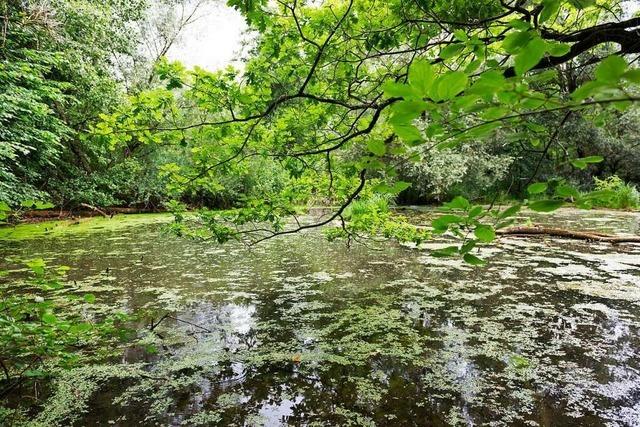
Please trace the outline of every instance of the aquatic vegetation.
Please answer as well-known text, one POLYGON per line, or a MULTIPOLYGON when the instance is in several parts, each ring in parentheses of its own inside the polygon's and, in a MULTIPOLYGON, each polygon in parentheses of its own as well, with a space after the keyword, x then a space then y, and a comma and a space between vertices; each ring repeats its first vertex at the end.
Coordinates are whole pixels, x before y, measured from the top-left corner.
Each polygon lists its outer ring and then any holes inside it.
POLYGON ((44 237, 54 237, 80 235, 102 230, 109 231, 109 230, 116 231, 135 225, 151 224, 156 223, 168 223, 174 219, 170 214, 137 214, 135 215, 116 215, 110 218, 101 217, 101 216, 60 221, 56 220, 40 222, 29 224, 21 224, 13 226, 6 226, 0 227, 0 240, 16 240, 37 238, 44 237))
MULTIPOLYGON (((11 272, 1 280, 15 280, 28 274, 17 266, 23 253, 47 258, 50 265, 72 263, 84 266, 67 272, 76 292, 96 295, 92 307, 100 317, 115 309, 142 316, 136 339, 113 364, 97 363, 53 372, 38 406, 25 408, 15 401, 4 402, 3 417, 12 419, 15 425, 89 423, 99 418, 122 424, 209 425, 251 424, 366 425, 448 424, 482 423, 492 419, 496 425, 538 423, 543 412, 564 424, 579 423, 594 417, 608 422, 629 423, 636 418, 633 397, 638 390, 640 319, 635 310, 640 302, 640 249, 633 245, 619 245, 612 254, 610 247, 569 241, 526 241, 503 238, 497 246, 480 250, 480 256, 490 261, 480 280, 476 269, 453 258, 446 265, 420 249, 373 241, 374 248, 328 241, 318 232, 274 240, 249 250, 238 244, 215 247, 161 233, 162 223, 152 224, 12 241, 1 255, 13 255, 5 264, 11 272)), ((631 213, 565 210, 545 220, 588 229, 630 230, 637 226, 637 216, 631 213)), ((416 212, 412 218, 420 223, 428 213, 416 212)), ((428 245, 448 245, 446 238, 428 245)))

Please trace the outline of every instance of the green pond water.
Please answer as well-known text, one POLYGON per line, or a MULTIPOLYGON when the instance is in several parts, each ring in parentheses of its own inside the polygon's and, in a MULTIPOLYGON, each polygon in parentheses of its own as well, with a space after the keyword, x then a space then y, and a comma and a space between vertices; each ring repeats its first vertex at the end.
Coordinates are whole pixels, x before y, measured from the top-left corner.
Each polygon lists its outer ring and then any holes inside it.
MULTIPOLYGON (((457 260, 431 258, 426 249, 448 244, 436 240, 418 249, 387 242, 370 242, 368 246, 329 242, 317 231, 270 240, 250 249, 234 242, 221 246, 177 238, 161 231, 167 216, 138 216, 60 224, 50 223, 0 231, 0 267, 14 271, 3 282, 20 275, 18 259, 42 257, 51 265, 72 265, 69 278, 97 295, 99 303, 133 313, 150 308, 170 315, 146 340, 159 348, 155 354, 138 345, 125 350, 116 365, 77 369, 65 373, 52 387, 43 411, 34 411, 33 421, 42 425, 319 425, 370 425, 393 426, 466 425, 625 426, 640 425, 640 244, 613 245, 564 240, 504 238, 479 252, 490 264, 476 269, 457 260)), ((563 210, 536 219, 542 223, 584 230, 638 233, 640 214, 563 210)), ((417 223, 427 223, 430 212, 415 211, 411 215, 417 223)))

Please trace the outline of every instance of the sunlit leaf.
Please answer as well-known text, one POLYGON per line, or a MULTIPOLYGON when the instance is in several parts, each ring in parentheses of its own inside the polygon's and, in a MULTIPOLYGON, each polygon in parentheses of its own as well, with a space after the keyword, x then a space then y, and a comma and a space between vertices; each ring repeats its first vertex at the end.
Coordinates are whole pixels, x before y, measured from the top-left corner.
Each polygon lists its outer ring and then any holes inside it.
POLYGON ((549 185, 545 182, 538 182, 532 184, 527 187, 527 192, 530 194, 538 194, 542 193, 546 191, 549 185))
POLYGON ((622 76, 625 72, 627 65, 626 61, 621 57, 616 55, 612 55, 605 59, 596 67, 595 74, 598 81, 609 83, 616 83, 622 76))
POLYGON ((475 236, 482 242, 490 242, 494 240, 496 236, 495 231, 491 225, 485 225, 481 224, 476 227, 474 231, 475 236))

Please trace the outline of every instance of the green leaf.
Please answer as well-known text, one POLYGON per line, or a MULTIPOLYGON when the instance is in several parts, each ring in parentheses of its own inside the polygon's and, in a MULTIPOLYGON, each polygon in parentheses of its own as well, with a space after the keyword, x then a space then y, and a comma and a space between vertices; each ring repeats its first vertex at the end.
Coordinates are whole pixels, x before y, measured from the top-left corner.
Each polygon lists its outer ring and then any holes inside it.
POLYGON ((70 332, 76 334, 86 332, 91 330, 93 326, 89 323, 85 322, 80 322, 82 323, 73 324, 70 329, 70 332))
POLYGON ((393 124, 398 124, 402 125, 409 124, 414 120, 419 117, 422 112, 427 108, 427 104, 423 101, 419 100, 404 100, 394 104, 391 108, 393 115, 390 121, 393 124))
POLYGON ((37 201, 29 199, 31 200, 26 200, 22 201, 21 206, 30 209, 35 207, 37 201))
POLYGON ((546 45, 546 49, 547 51, 551 56, 558 57, 562 56, 566 54, 570 51, 570 46, 566 44, 560 43, 553 43, 547 42, 546 45))
POLYGON ((538 182, 532 184, 527 187, 527 192, 530 194, 538 194, 542 193, 546 191, 549 185, 545 182, 538 182))
POLYGON ((633 83, 640 84, 640 69, 633 69, 624 73, 622 77, 627 80, 633 83))
POLYGON ((516 53, 527 44, 532 37, 532 33, 525 31, 516 31, 508 34, 505 38, 502 43, 503 48, 507 53, 514 54, 516 53))
POLYGON ((396 97, 404 98, 406 99, 415 98, 420 96, 412 86, 405 84, 389 81, 383 85, 383 89, 385 96, 389 98, 396 97))
POLYGON ((49 202, 41 202, 37 201, 34 206, 36 210, 41 210, 53 208, 55 205, 49 202))
POLYGON ((0 212, 7 212, 11 211, 11 209, 8 204, 4 202, 0 202, 0 212))
POLYGON ((515 215, 520 211, 521 207, 520 205, 513 205, 508 208, 499 214, 499 219, 503 219, 514 216, 515 215))
POLYGON ((575 167, 579 169, 585 169, 588 165, 589 164, 599 163, 603 161, 604 160, 602 156, 587 156, 589 157, 580 158, 571 160, 571 164, 575 167))
POLYGON ((574 91, 571 95, 573 99, 580 101, 592 96, 596 95, 604 89, 609 88, 609 85, 603 82, 597 81, 589 81, 582 85, 574 91))
POLYGON ((515 59, 514 65, 515 71, 517 75, 522 75, 539 63, 544 56, 546 48, 546 43, 541 37, 536 37, 528 43, 524 48, 520 50, 515 59))
POLYGON ((435 76, 433 68, 429 62, 425 60, 417 60, 410 65, 408 76, 410 85, 416 89, 420 96, 426 96, 429 92, 434 82, 435 76))
POLYGON ((454 43, 456 44, 451 44, 442 49, 439 54, 440 58, 444 59, 448 59, 454 57, 464 49, 465 45, 460 43, 454 43))
POLYGON ((387 194, 397 194, 403 191, 411 186, 411 183, 406 182, 402 181, 398 181, 392 186, 385 183, 380 183, 374 186, 372 189, 373 192, 387 194))
POLYGON ((529 360, 520 355, 516 354, 515 354, 510 357, 510 363, 514 368, 518 369, 522 369, 526 368, 530 366, 530 364, 529 360))
POLYGON ((459 41, 463 42, 467 42, 469 39, 469 37, 464 30, 460 29, 458 29, 454 31, 454 37, 459 41))
POLYGON ((497 107, 493 107, 487 108, 483 111, 482 112, 482 118, 486 120, 493 120, 504 116, 511 112, 510 111, 507 107, 495 106, 497 107))
POLYGON ((40 276, 44 274, 45 270, 46 262, 42 259, 34 259, 30 260, 25 263, 31 270, 35 274, 40 276))
POLYGON ((564 205, 564 201, 560 200, 552 199, 547 200, 543 200, 531 202, 528 206, 531 210, 539 212, 551 212, 559 208, 564 205))
POLYGON ((466 88, 468 81, 468 77, 462 71, 452 71, 454 72, 449 72, 439 77, 429 92, 430 96, 433 100, 440 101, 451 99, 460 93, 466 88))
POLYGON ((412 185, 410 182, 398 181, 394 183, 393 188, 393 192, 395 193, 399 193, 405 190, 411 186, 412 185))
POLYGON ((558 196, 563 197, 567 197, 578 198, 580 195, 578 191, 578 190, 571 186, 566 184, 563 184, 556 187, 555 192, 558 196))
POLYGON ((446 231, 451 224, 462 223, 465 219, 457 215, 447 214, 449 215, 443 215, 439 217, 432 221, 432 226, 434 230, 442 232, 446 231))
POLYGON ((518 30, 525 31, 529 30, 531 27, 530 23, 524 20, 520 19, 513 19, 507 24, 511 27, 518 30))
POLYGON ((431 254, 434 257, 449 257, 454 255, 458 253, 458 247, 456 246, 449 246, 444 248, 432 251, 431 254))
POLYGON ((467 74, 471 74, 477 70, 482 64, 483 60, 477 59, 468 64, 463 71, 467 74))
POLYGON ((377 140, 371 140, 367 141, 367 147, 369 151, 378 156, 383 156, 386 152, 386 147, 384 141, 375 139, 377 140))
POLYGON ((481 266, 486 264, 486 261, 483 260, 470 253, 466 253, 463 258, 466 263, 476 266, 481 266))
POLYGON ((477 241, 475 240, 469 240, 464 244, 462 245, 459 251, 459 253, 463 255, 470 252, 473 248, 475 248, 477 241))
POLYGON ((583 9, 592 6, 596 4, 596 0, 569 0, 569 1, 575 8, 579 9, 583 9))
POLYGON ((617 83, 624 73, 627 67, 627 62, 621 57, 613 54, 601 62, 597 67, 595 71, 595 76, 598 81, 609 83, 617 83))
POLYGON ((556 16, 560 8, 561 2, 560 0, 543 0, 542 2, 543 8, 541 12, 538 19, 539 23, 543 23, 556 16))
POLYGON ((49 324, 53 324, 56 323, 57 319, 56 316, 51 313, 44 313, 41 318, 41 320, 45 323, 49 324))
POLYGON ((496 236, 495 232, 492 226, 486 225, 481 224, 476 227, 474 231, 475 236, 482 242, 490 242, 494 240, 496 236))
POLYGON ((91 304, 95 303, 96 299, 95 295, 90 293, 84 295, 84 301, 90 304, 91 304))
POLYGON ((575 160, 571 160, 571 164, 575 167, 582 170, 586 168, 588 164, 580 159, 573 159, 575 160))
POLYGON ((478 216, 482 213, 484 209, 482 206, 478 205, 479 206, 475 206, 469 211, 468 218, 472 219, 478 216))
POLYGON ((417 141, 421 141, 422 137, 418 129, 413 125, 393 125, 394 132, 405 142, 410 143, 417 141))
POLYGON ((596 156, 598 155, 594 156, 590 156, 582 158, 580 159, 583 161, 589 164, 598 163, 602 162, 605 159, 601 156, 596 156))
POLYGON ((495 70, 491 70, 481 74, 481 75, 470 88, 468 92, 476 94, 480 96, 491 96, 499 90, 503 90, 506 83, 506 80, 503 74, 495 70))
POLYGON ((443 204, 443 207, 449 209, 463 209, 463 210, 467 209, 471 206, 470 205, 469 201, 465 198, 461 196, 457 196, 449 202, 443 204))

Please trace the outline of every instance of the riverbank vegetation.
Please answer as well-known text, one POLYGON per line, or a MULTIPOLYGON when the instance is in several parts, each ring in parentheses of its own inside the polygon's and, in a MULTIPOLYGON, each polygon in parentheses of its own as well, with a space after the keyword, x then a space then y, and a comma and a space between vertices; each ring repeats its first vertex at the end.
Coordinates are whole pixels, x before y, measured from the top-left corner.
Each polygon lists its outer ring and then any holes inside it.
POLYGON ((488 3, 476 10, 467 5, 451 11, 421 4, 387 6, 369 20, 367 5, 336 3, 346 18, 332 23, 323 8, 282 3, 278 15, 256 3, 251 10, 238 6, 248 16, 261 16, 253 23, 249 57, 243 70, 189 70, 162 57, 187 25, 198 4, 184 3, 188 13, 175 14, 176 1, 153 7, 147 3, 31 2, 8 1, 3 7, 2 67, 2 159, 0 202, 16 207, 26 200, 51 201, 58 209, 76 209, 83 203, 98 207, 161 207, 174 198, 195 207, 221 208, 250 206, 265 195, 298 203, 342 202, 338 179, 358 181, 358 167, 368 164, 367 179, 383 182, 376 190, 392 191, 399 203, 439 203, 460 195, 472 201, 491 202, 494 197, 523 199, 531 181, 561 180, 583 192, 599 188, 593 178, 606 180, 616 176, 631 189, 640 182, 637 165, 640 121, 634 101, 637 70, 627 67, 625 57, 636 49, 625 37, 634 38, 635 19, 620 5, 541 4, 529 11, 513 6, 488 3), (535 64, 509 62, 529 55, 538 60, 535 64), (375 28, 394 28, 385 38, 377 35, 375 28), (152 52, 144 48, 152 42, 160 48, 152 52), (304 53, 301 58, 289 54, 298 48, 304 53), (585 164, 581 159, 599 159, 585 164))

